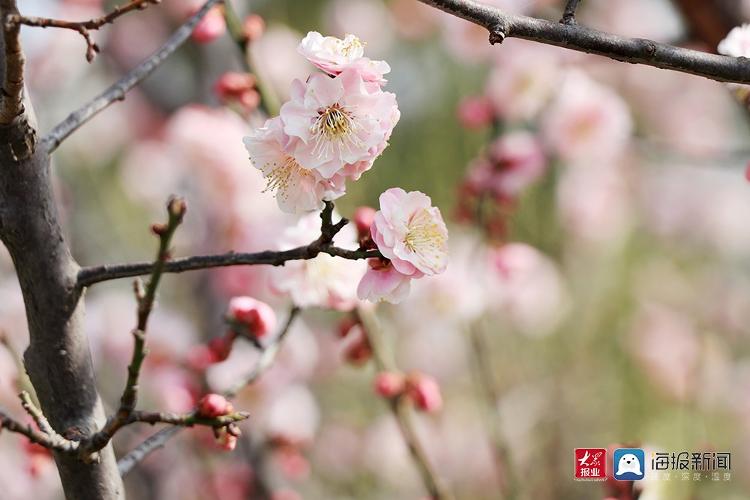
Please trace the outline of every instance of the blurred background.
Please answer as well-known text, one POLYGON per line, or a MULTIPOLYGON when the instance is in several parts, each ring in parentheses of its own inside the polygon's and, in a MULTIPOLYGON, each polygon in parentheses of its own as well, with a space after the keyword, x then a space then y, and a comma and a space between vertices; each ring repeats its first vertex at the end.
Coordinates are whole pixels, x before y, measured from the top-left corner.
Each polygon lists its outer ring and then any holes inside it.
MULTIPOLYGON (((501 480, 520 499, 636 498, 612 484, 573 481, 573 448, 627 444, 653 451, 731 451, 731 478, 647 479, 635 486, 642 499, 750 499, 750 331, 750 188, 744 174, 750 155, 748 108, 727 85, 513 39, 493 48, 482 29, 411 0, 233 0, 239 16, 260 15, 248 59, 271 109, 287 99, 290 82, 314 71, 295 48, 308 30, 336 36, 353 33, 366 42, 366 55, 392 65, 386 89, 396 94, 402 115, 387 150, 336 205, 343 217, 362 204, 377 207, 379 193, 392 186, 425 192, 441 210, 451 230, 451 263, 444 275, 415 282, 409 299, 398 306, 381 305, 377 312, 389 355, 402 371, 418 370, 438 379, 444 402, 439 412, 412 415, 429 458, 458 499, 501 499, 501 480)), ((243 148, 242 137, 263 120, 216 88, 227 71, 244 71, 243 56, 230 36, 219 33, 187 43, 134 92, 90 122, 60 147, 54 158, 58 197, 75 258, 83 265, 148 260, 157 248, 148 226, 161 219, 169 194, 185 196, 189 207, 186 223, 176 236, 175 255, 278 249, 280 235, 297 220, 281 212, 243 148)), ((137 467, 126 479, 130 499, 419 499, 427 495, 386 403, 372 391, 373 366, 338 332, 348 313, 309 307, 295 323, 274 367, 256 384, 242 392, 234 407, 252 412, 237 450, 218 451, 208 430, 186 431, 137 467)), ((190 362, 197 347, 226 333, 222 318, 229 297, 248 294, 271 303, 282 320, 290 311, 291 298, 270 286, 283 270, 255 266, 166 276, 149 335, 151 351, 142 378, 141 408, 188 411, 202 392, 224 390, 250 370, 259 354, 250 343, 238 342, 228 359, 197 375, 190 362)), ((28 28, 23 30, 30 90, 42 132, 49 129, 159 47, 201 2, 165 0, 159 5, 125 16, 93 36, 103 50, 90 65, 85 58, 85 43, 75 31, 28 28)), ((713 52, 719 40, 750 15, 748 1, 584 0, 577 19, 587 26, 713 52)), ((136 309, 129 281, 123 280, 94 286, 86 295, 87 323, 101 393, 109 409, 116 406, 125 379, 136 309)), ((0 439, 0 499, 61 498, 56 470, 50 457, 6 432, 0 439)), ((0 406, 22 417, 15 394, 25 384, 15 359, 28 343, 23 303, 10 259, 0 253, 0 325, 12 349, 0 350, 0 406)), ((26 0, 22 13, 75 20, 97 17, 115 4, 98 0, 26 0)), ((565 2, 550 0, 490 0, 507 11, 558 20, 565 2)), ((115 447, 121 456, 155 430, 140 427, 120 434, 115 447)))

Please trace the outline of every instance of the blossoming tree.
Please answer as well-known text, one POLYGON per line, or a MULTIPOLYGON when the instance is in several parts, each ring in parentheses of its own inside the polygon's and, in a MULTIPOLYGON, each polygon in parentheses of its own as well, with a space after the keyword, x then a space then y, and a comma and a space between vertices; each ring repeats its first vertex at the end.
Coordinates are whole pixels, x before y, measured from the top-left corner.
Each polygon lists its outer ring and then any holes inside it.
MULTIPOLYGON (((230 1, 195 3, 131 0, 81 22, 25 15, 14 0, 0 0, 2 23, 0 126, 0 236, 20 287, 28 329, 28 348, 18 357, 9 333, 3 336, 18 401, 1 400, 0 429, 21 436, 35 476, 53 457, 66 499, 124 499, 123 479, 186 428, 231 453, 264 426, 264 441, 288 477, 304 477, 310 467, 305 456, 320 418, 315 399, 298 381, 316 371, 304 362, 317 345, 313 335, 297 334, 301 347, 285 361, 281 346, 292 345, 300 315, 310 313, 310 326, 331 321, 314 310, 335 312, 341 355, 350 365, 373 365, 372 388, 387 404, 421 486, 433 498, 453 498, 453 488, 416 425, 413 412, 437 413, 445 401, 432 358, 413 370, 400 370, 377 310, 389 306, 405 329, 418 329, 421 319, 408 316, 417 309, 447 330, 469 330, 478 382, 485 394, 497 495, 510 498, 519 493, 519 477, 494 414, 500 398, 479 326, 484 313, 499 310, 509 327, 541 339, 559 326, 572 306, 564 279, 548 255, 526 244, 507 242, 510 220, 525 192, 548 177, 549 158, 572 167, 563 174, 558 193, 562 223, 582 242, 613 239, 626 216, 617 211, 623 177, 618 168, 585 170, 597 163, 617 165, 632 136, 633 120, 619 94, 580 70, 566 69, 551 45, 729 83, 738 101, 748 101, 744 85, 750 83, 750 29, 737 27, 718 45, 718 54, 590 29, 575 21, 579 1, 565 1, 559 22, 530 16, 514 1, 422 0, 445 13, 446 31, 482 28, 480 46, 471 35, 451 37, 472 44, 467 54, 482 59, 490 44, 508 44, 488 78, 485 94, 462 101, 458 118, 468 128, 492 128, 490 145, 472 163, 458 190, 456 220, 475 226, 483 243, 464 236, 450 239, 442 213, 427 193, 390 187, 379 194, 377 208, 362 206, 352 210, 352 224, 333 207, 353 185, 372 179, 404 113, 386 79, 393 70, 386 61, 370 58, 365 42, 352 33, 339 38, 312 31, 294 40, 301 75, 271 73, 272 57, 259 64, 253 52, 265 40, 263 19, 251 13, 240 19, 230 1), (126 153, 124 181, 144 204, 166 199, 166 220, 150 227, 158 245, 153 261, 79 266, 65 235, 52 163, 60 147, 85 133, 77 130, 118 101, 127 100, 120 108, 138 107, 137 87, 189 39, 203 45, 230 37, 243 70, 222 72, 213 90, 225 109, 183 108, 158 132, 126 153), (53 64, 26 65, 20 32, 45 27, 82 36, 90 63, 101 53, 96 31, 162 7, 182 23, 159 48, 115 83, 41 135, 27 81, 53 64), (188 320, 165 331, 184 333, 182 340, 158 335, 159 290, 166 275, 215 268, 215 292, 199 285, 199 300, 220 320, 200 327, 226 333, 198 340, 188 320), (88 294, 102 325, 118 325, 124 302, 102 305, 92 288, 121 278, 135 278, 131 337, 123 343, 122 332, 91 333, 83 313, 88 294), (97 356, 117 351, 127 368, 118 372, 115 403, 105 410, 99 390, 97 356), (181 234, 204 231, 206 240, 226 243, 223 253, 181 254, 181 234), (266 381, 268 394, 259 396, 263 425, 243 407, 249 390, 266 381), (288 364, 285 385, 270 376, 276 364, 288 364), (164 427, 146 438, 135 429, 146 424, 164 427), (511 37, 538 43, 512 47, 511 37), (258 248, 235 251, 251 240, 258 248), (188 174, 174 170, 182 162, 188 174)), ((223 467, 211 477, 243 488, 196 494, 196 498, 298 498, 294 492, 270 486, 264 477, 263 453, 248 452, 249 469, 223 467)), ((659 308, 643 312, 643 322, 656 331, 690 331, 680 321, 659 308)), ((395 19, 400 8, 435 23, 433 9, 412 11, 417 1, 393 2, 395 19)), ((675 341, 685 358, 697 356, 693 343, 681 341, 675 341)), ((662 369, 646 352, 640 359, 651 371, 662 369)), ((610 496, 635 499, 632 484, 610 496)), ((430 163, 407 166, 427 177, 430 163)), ((271 41, 270 53, 285 43, 281 37, 271 41)), ((48 103, 36 107, 45 124, 48 103)), ((401 27, 417 29, 419 17, 401 27)), ((686 389, 669 386, 679 397, 686 389)))

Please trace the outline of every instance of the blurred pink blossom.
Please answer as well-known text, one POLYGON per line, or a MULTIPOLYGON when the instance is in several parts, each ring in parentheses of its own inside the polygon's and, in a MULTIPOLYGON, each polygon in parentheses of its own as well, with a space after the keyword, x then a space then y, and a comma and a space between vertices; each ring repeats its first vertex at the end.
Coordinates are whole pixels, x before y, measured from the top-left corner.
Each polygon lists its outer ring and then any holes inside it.
POLYGON ((627 146, 632 130, 632 124, 628 107, 621 97, 611 89, 596 82, 580 71, 569 71, 554 101, 542 118, 542 134, 548 147, 566 163, 588 163, 606 164, 614 160, 627 146))
POLYGON ((561 320, 567 308, 567 293, 561 276, 554 263, 547 257, 531 246, 521 243, 510 243, 500 247, 490 255, 490 262, 494 266, 493 281, 493 306, 500 310, 511 326, 528 335, 537 336, 551 333, 561 320))
POLYGON ((192 33, 193 40, 199 43, 209 43, 224 35, 227 29, 222 8, 217 6, 212 8, 208 12, 195 27, 192 33))
MULTIPOLYGON (((356 291, 357 283, 363 274, 366 265, 364 261, 338 258, 321 253, 313 259, 287 262, 281 267, 274 269, 270 276, 270 288, 279 294, 289 294, 295 304, 301 307, 322 307, 343 310, 348 310, 355 306, 357 299, 356 291)), ((316 213, 311 213, 300 218, 296 225, 285 230, 281 237, 279 249, 286 250, 310 243, 320 236, 320 216, 316 213)), ((357 249, 355 228, 349 223, 334 238, 334 244, 343 248, 357 249)))

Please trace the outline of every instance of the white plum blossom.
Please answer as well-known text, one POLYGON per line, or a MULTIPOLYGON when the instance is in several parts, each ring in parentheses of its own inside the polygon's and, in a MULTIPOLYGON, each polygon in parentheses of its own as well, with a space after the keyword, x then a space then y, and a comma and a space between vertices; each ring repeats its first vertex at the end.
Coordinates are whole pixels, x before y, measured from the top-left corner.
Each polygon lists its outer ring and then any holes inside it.
POLYGON ((315 170, 309 169, 299 164, 295 158, 287 153, 286 149, 292 140, 283 131, 283 126, 279 116, 268 120, 262 128, 256 129, 243 139, 253 165, 261 171, 267 183, 266 190, 273 192, 282 211, 290 213, 297 213, 314 210, 321 208, 323 199, 333 200, 343 195, 345 190, 345 179, 340 175, 335 175, 329 179, 325 179, 315 170))
MULTIPOLYGON (((271 278, 271 288, 278 293, 290 294, 294 304, 300 307, 321 307, 342 310, 352 309, 357 304, 357 283, 364 273, 366 265, 364 261, 339 258, 322 253, 312 259, 286 262, 283 267, 273 270, 271 278)), ((311 213, 302 217, 296 225, 286 229, 281 238, 280 250, 285 250, 308 244, 320 235, 320 219, 317 213, 311 213)), ((357 248, 355 228, 351 225, 347 225, 334 237, 334 244, 339 247, 353 250, 357 248)))
POLYGON ((376 301, 383 300, 398 302, 408 293, 408 280, 421 278, 426 275, 436 275, 445 271, 448 259, 448 232, 439 209, 433 206, 430 197, 418 191, 407 192, 399 188, 390 188, 380 196, 380 210, 376 213, 371 229, 372 239, 387 262, 377 259, 372 260, 368 270, 359 286, 358 293, 360 298, 376 301))
POLYGON ((750 24, 745 24, 733 28, 723 40, 719 44, 717 50, 720 54, 736 57, 750 57, 750 24))
POLYGON ((349 165, 360 165, 364 163, 366 167, 355 167, 357 173, 367 169, 386 147, 390 135, 400 116, 394 94, 382 91, 377 85, 367 83, 359 72, 349 68, 334 78, 321 74, 312 75, 306 83, 296 79, 292 85, 291 100, 282 106, 280 115, 284 125, 284 132, 295 140, 287 149, 299 163, 310 169, 315 169, 325 178, 329 179, 349 165))
POLYGON ((384 61, 374 61, 364 56, 364 43, 354 35, 348 33, 343 40, 332 36, 324 36, 317 32, 313 31, 307 34, 298 47, 298 51, 314 65, 321 70, 330 75, 335 76, 348 69, 356 69, 364 80, 370 82, 385 83, 383 75, 390 72, 390 66, 384 61))

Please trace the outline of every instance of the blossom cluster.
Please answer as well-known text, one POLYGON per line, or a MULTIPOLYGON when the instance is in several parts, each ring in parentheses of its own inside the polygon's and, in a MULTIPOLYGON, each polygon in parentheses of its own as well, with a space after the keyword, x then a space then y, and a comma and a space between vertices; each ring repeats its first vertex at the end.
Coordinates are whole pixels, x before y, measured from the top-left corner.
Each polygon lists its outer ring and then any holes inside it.
POLYGON ((373 61, 364 56, 363 43, 353 35, 348 35, 343 40, 311 32, 301 41, 298 51, 323 72, 311 75, 306 81, 296 80, 292 83, 290 100, 282 105, 279 116, 268 119, 263 126, 253 131, 244 141, 252 162, 262 172, 267 184, 266 189, 274 192, 280 208, 288 213, 300 213, 321 208, 323 200, 335 200, 345 193, 347 179, 357 179, 372 166, 374 161, 386 148, 392 131, 400 117, 395 94, 381 90, 386 82, 382 76, 391 70, 385 61, 373 61))

